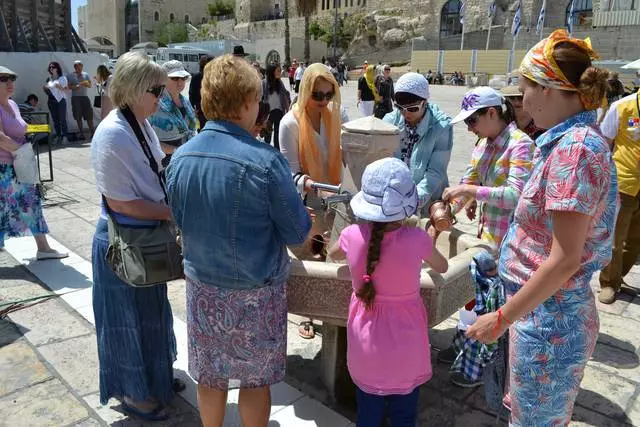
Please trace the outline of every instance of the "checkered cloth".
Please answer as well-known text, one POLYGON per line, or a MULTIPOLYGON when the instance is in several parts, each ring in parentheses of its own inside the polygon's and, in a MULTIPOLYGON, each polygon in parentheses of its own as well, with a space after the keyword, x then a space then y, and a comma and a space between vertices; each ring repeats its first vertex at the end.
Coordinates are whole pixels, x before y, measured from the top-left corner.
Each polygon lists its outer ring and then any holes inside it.
MULTIPOLYGON (((476 304, 473 310, 479 315, 497 311, 505 302, 504 285, 496 273, 493 276, 486 274, 497 268, 495 261, 489 252, 484 251, 474 256, 469 268, 471 276, 475 283, 476 297, 476 304)), ((483 344, 466 336, 464 331, 457 330, 452 345, 458 355, 451 368, 451 372, 461 372, 467 380, 474 381, 482 377, 484 366, 491 361, 498 347, 497 343, 483 344)))

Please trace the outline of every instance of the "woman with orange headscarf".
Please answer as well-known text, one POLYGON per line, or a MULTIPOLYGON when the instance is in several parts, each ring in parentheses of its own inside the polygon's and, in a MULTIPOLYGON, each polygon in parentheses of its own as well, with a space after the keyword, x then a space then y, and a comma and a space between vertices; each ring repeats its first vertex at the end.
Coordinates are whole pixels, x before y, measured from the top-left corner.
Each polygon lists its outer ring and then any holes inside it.
POLYGON ((618 200, 616 172, 608 143, 596 126, 596 110, 605 98, 608 72, 592 66, 592 60, 598 57, 589 42, 572 38, 563 30, 557 30, 530 50, 520 66, 520 89, 523 94, 523 107, 533 118, 536 125, 549 130, 536 139, 537 149, 530 178, 524 188, 509 229, 502 243, 499 265, 499 274, 504 284, 508 302, 496 312, 481 316, 467 331, 467 335, 484 343, 492 342, 509 330, 511 415, 510 426, 568 426, 586 365, 595 348, 599 327, 598 313, 590 283, 593 273, 605 266, 610 258, 618 200))
MULTIPOLYGON (((298 100, 280 122, 280 150, 289 163, 293 178, 300 194, 305 195, 310 192, 314 192, 311 185, 316 182, 337 185, 341 183, 342 175, 342 154, 340 138, 342 122, 349 121, 341 105, 341 99, 339 86, 329 68, 319 63, 308 66, 303 75, 298 100)), ((312 322, 302 322, 299 332, 302 337, 308 339, 315 337, 312 322)))

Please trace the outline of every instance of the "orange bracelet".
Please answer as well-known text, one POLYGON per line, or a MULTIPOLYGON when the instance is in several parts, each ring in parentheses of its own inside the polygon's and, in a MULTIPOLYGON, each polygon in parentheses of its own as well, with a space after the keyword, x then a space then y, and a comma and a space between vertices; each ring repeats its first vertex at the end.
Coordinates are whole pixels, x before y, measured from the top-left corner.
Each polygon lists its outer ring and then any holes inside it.
POLYGON ((506 318, 502 312, 502 308, 499 308, 498 311, 498 320, 502 319, 508 325, 512 325, 513 322, 510 321, 506 318))

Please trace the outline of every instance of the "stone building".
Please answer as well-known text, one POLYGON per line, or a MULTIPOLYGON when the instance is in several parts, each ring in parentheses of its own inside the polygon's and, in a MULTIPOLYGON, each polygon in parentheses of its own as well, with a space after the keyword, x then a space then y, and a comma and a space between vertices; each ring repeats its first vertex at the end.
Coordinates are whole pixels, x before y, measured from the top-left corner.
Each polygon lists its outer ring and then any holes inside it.
POLYGON ((195 26, 208 21, 209 17, 207 7, 209 0, 88 0, 87 5, 78 8, 78 25, 82 39, 96 41, 105 46, 111 46, 115 57, 120 55, 139 43, 152 41, 154 29, 165 23, 180 22, 190 24, 195 26))
MULTIPOLYGON (((375 56, 385 61, 408 59, 413 46, 428 50, 451 49, 460 49, 463 27, 460 21, 461 0, 318 0, 317 16, 332 15, 337 7, 340 17, 357 14, 362 16, 361 30, 353 40, 347 54, 356 64, 360 59, 375 56)), ((573 34, 578 37, 590 36, 595 47, 605 59, 637 59, 640 55, 640 0, 574 0, 573 34)), ((511 28, 518 0, 496 0, 496 12, 490 24, 488 11, 491 0, 465 0, 465 49, 484 49, 487 44, 488 28, 492 26, 491 37, 489 45, 491 49, 511 49, 513 42, 511 28)), ((236 22, 225 22, 227 32, 237 37, 253 40, 280 37, 284 30, 282 15, 284 0, 236 0, 236 22)), ((522 27, 515 44, 516 49, 528 49, 541 37, 535 32, 543 0, 522 0, 522 27)), ((570 12, 571 0, 549 0, 547 4, 547 11, 542 35, 546 35, 557 28, 566 28, 570 12)), ((289 0, 291 37, 303 37, 303 24, 296 11, 295 0, 289 0)))

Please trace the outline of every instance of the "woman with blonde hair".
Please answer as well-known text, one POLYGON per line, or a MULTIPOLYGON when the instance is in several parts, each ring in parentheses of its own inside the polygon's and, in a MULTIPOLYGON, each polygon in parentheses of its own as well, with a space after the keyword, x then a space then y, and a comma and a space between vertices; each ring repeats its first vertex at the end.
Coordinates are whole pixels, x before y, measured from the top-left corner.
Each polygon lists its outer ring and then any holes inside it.
MULTIPOLYGON (((322 64, 317 63, 308 67, 303 76, 298 99, 291 109, 283 118, 280 124, 280 150, 287 160, 292 173, 294 182, 299 192, 304 195, 314 192, 312 185, 316 182, 338 185, 342 179, 342 154, 340 138, 342 122, 349 121, 341 105, 340 88, 329 68, 322 64)), ((316 335, 311 321, 310 321, 301 323, 299 330, 300 337, 311 339, 316 335)), ((323 236, 314 236, 319 240, 323 236)))
POLYGON ((595 348, 599 327, 598 311, 590 284, 593 273, 604 267, 611 257, 612 243, 618 200, 618 182, 609 144, 596 126, 596 111, 606 97, 608 71, 593 67, 592 60, 598 57, 589 42, 572 38, 563 30, 558 30, 529 50, 520 67, 520 89, 523 94, 523 104, 537 125, 549 130, 535 140, 537 148, 530 177, 523 190, 510 225, 501 247, 499 274, 504 284, 508 302, 496 312, 483 315, 468 329, 467 335, 483 343, 493 342, 509 329, 511 415, 510 426, 568 425, 586 365, 595 348))
POLYGON ((204 427, 219 427, 223 424, 229 388, 239 388, 239 412, 242 426, 267 426, 271 408, 270 386, 284 380, 286 360, 287 311, 286 286, 290 264, 286 245, 299 244, 305 239, 311 227, 311 220, 291 180, 286 160, 275 148, 258 140, 252 135, 262 95, 262 82, 258 72, 244 59, 226 55, 215 59, 206 66, 203 77, 201 106, 207 120, 204 130, 176 151, 167 171, 169 201, 173 214, 182 233, 187 297, 187 322, 189 338, 189 373, 198 383, 198 403, 204 427))
POLYGON ((176 344, 173 329, 173 317, 167 294, 167 283, 146 287, 135 287, 120 279, 107 261, 109 247, 108 217, 123 227, 152 228, 172 217, 166 202, 166 190, 161 174, 163 153, 156 135, 147 119, 156 111, 167 77, 166 71, 142 53, 129 52, 119 58, 109 88, 109 95, 116 107, 100 123, 92 139, 92 157, 97 189, 102 196, 102 208, 93 241, 92 257, 93 279, 93 303, 98 349, 101 404, 106 405, 110 398, 120 399, 125 412, 150 421, 168 419, 165 407, 174 397, 174 388, 184 387, 174 383, 172 366, 176 356, 176 344))

